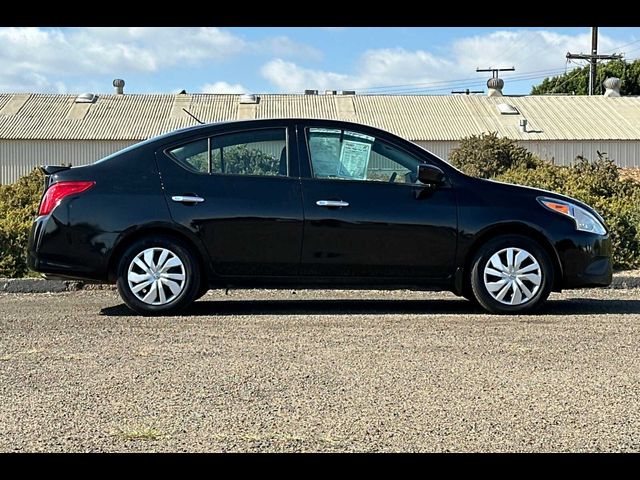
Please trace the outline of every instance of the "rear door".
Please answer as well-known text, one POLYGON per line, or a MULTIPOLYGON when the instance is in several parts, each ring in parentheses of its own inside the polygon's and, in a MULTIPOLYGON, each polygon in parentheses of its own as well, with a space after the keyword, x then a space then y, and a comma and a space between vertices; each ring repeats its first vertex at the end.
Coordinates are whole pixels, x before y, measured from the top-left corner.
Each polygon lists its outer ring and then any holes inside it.
POLYGON ((197 234, 205 244, 216 273, 222 276, 289 276, 298 274, 302 239, 303 219, 302 202, 297 157, 293 148, 294 140, 288 122, 272 123, 265 126, 222 131, 169 145, 156 153, 168 204, 173 220, 197 234))

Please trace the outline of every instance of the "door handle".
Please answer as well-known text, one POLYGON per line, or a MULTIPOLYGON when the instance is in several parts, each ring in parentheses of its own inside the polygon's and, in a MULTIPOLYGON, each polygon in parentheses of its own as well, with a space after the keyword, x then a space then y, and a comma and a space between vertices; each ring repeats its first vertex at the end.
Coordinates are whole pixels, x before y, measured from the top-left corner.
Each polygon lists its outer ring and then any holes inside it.
POLYGON ((319 200, 315 202, 317 206, 326 207, 348 207, 349 203, 344 201, 338 200, 319 200))
POLYGON ((200 203, 204 202, 204 198, 197 196, 189 196, 175 195, 177 196, 172 196, 171 199, 176 202, 185 203, 200 203))

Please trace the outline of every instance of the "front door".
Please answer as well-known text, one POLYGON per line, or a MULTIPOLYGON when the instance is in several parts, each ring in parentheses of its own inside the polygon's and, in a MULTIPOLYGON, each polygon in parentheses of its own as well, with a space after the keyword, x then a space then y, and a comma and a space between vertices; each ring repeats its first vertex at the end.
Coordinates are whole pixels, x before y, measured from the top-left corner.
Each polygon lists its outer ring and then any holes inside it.
POLYGON ((452 275, 457 241, 457 209, 454 189, 449 184, 432 190, 417 182, 417 165, 429 160, 426 156, 422 158, 383 138, 349 129, 308 126, 300 130, 301 154, 308 157, 310 176, 302 180, 305 217, 305 227, 301 265, 301 274, 328 277, 376 277, 380 280, 406 278, 443 279, 452 275))
POLYGON ((188 228, 201 238, 209 254, 216 274, 223 276, 289 276, 298 274, 302 237, 303 219, 300 180, 292 176, 292 165, 298 166, 288 141, 288 128, 284 125, 274 128, 262 128, 215 134, 170 146, 157 154, 158 161, 167 200, 173 220, 188 228))

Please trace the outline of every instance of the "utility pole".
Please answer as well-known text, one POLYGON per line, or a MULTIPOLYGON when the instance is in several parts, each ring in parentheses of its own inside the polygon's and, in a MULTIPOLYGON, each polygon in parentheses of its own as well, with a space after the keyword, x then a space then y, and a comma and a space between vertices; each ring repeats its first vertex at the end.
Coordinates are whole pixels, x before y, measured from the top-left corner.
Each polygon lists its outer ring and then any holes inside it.
POLYGON ((589 87, 589 95, 593 95, 595 92, 596 77, 597 67, 597 61, 594 57, 597 55, 598 33, 598 27, 591 27, 592 40, 591 41, 591 57, 590 64, 589 87))
POLYGON ((597 55, 598 31, 598 27, 592 27, 592 37, 591 54, 572 54, 568 52, 566 55, 566 59, 577 59, 588 60, 590 68, 589 71, 589 96, 594 95, 595 90, 597 67, 597 60, 607 60, 620 59, 624 56, 620 54, 604 55, 597 55))

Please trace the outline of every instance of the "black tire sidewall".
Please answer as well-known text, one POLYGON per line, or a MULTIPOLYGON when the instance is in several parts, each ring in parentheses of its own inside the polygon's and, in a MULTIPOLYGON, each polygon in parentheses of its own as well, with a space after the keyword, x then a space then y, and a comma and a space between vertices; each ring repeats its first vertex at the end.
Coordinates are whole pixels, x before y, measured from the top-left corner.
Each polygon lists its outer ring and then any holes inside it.
POLYGON ((166 315, 175 313, 185 308, 193 302, 200 289, 200 278, 198 264, 190 250, 183 242, 169 237, 159 236, 150 236, 136 241, 126 249, 119 262, 117 273, 117 289, 122 299, 129 308, 143 315, 166 315), (128 269, 131 262, 140 252, 153 247, 158 248, 166 248, 179 257, 185 267, 186 283, 184 288, 177 298, 165 305, 149 305, 138 299, 130 289, 127 278, 128 269))
POLYGON ((512 314, 529 313, 539 307, 549 297, 554 279, 554 269, 550 257, 544 248, 532 239, 519 235, 504 235, 490 240, 479 249, 472 262, 471 277, 471 285, 474 296, 481 306, 492 313, 505 314, 512 314), (491 296, 484 283, 484 267, 492 255, 501 250, 510 247, 521 248, 529 252, 538 262, 542 271, 542 283, 534 298, 525 304, 513 306, 501 303, 491 296))

